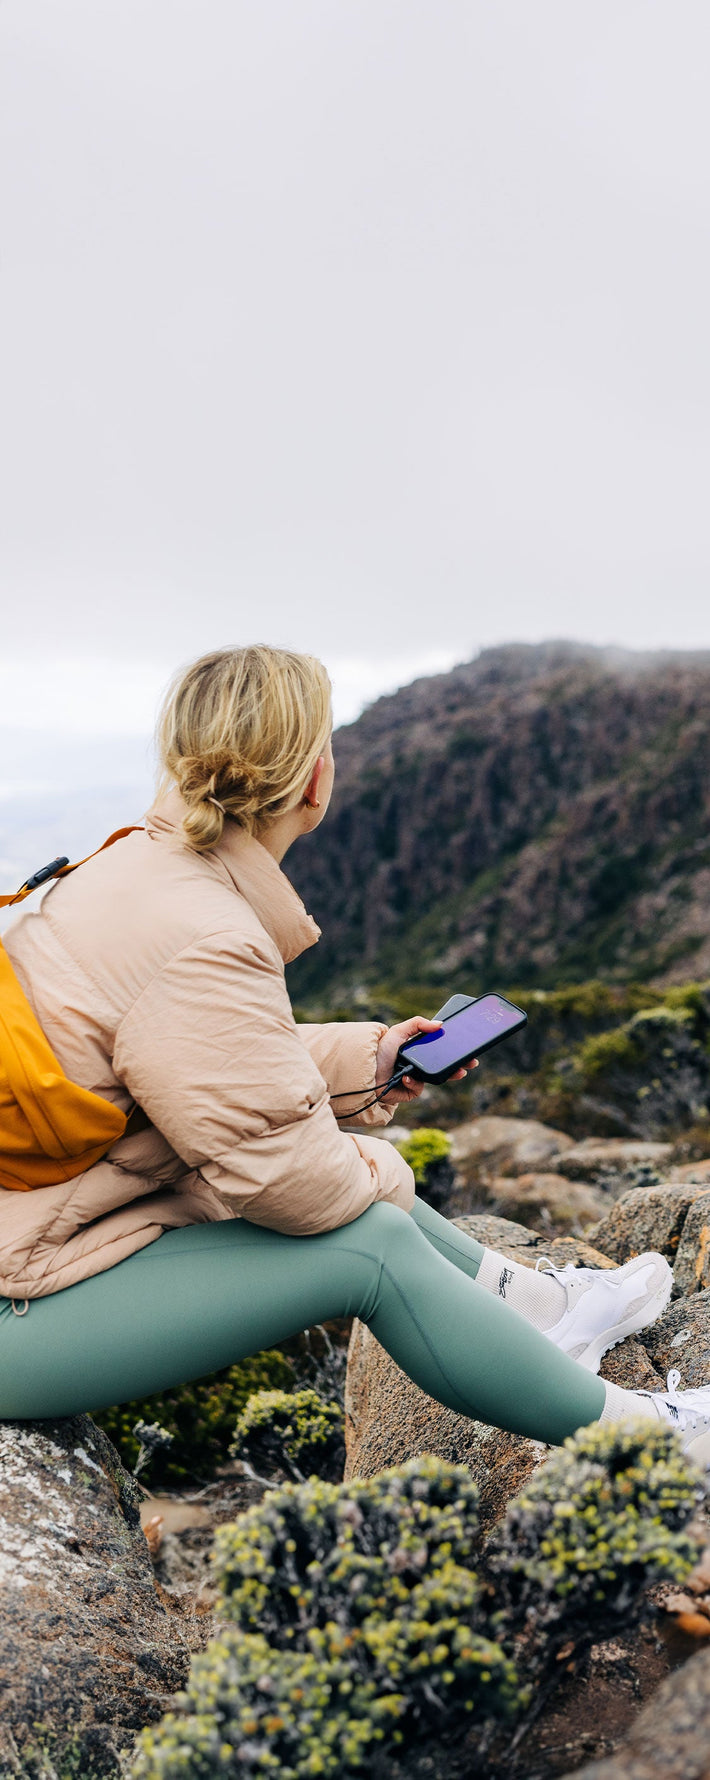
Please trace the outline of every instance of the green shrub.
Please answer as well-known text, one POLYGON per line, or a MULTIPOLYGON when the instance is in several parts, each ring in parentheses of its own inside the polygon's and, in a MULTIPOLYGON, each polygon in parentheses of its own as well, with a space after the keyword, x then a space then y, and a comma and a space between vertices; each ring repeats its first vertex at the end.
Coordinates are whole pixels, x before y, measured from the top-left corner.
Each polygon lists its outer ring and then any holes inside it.
POLYGON ((486 1551, 486 1568, 495 1585, 498 1609, 508 1624, 520 1631, 527 1619, 533 1619, 537 1630, 559 1624, 565 1636, 592 1636, 594 1627, 627 1617, 647 1587, 659 1580, 680 1582, 688 1572, 697 1556, 697 1546, 684 1529, 698 1501, 698 1478, 683 1457, 671 1427, 635 1422, 608 1425, 592 1424, 567 1441, 531 1478, 512 1503, 486 1551))
POLYGON ((294 1392, 260 1391, 250 1396, 237 1422, 234 1439, 230 1449, 230 1456, 245 1459, 257 1468, 276 1466, 302 1483, 309 1472, 316 1472, 320 1476, 342 1477, 344 1458, 344 1415, 339 1403, 325 1401, 313 1388, 294 1392))
POLYGON ((448 1159, 451 1149, 451 1138, 443 1131, 437 1128, 421 1127, 412 1132, 408 1137, 396 1145, 404 1159, 412 1169, 417 1186, 425 1184, 432 1166, 448 1159))
POLYGON ((230 1525, 217 1529, 214 1556, 215 1571, 223 1600, 221 1611, 245 1631, 260 1630, 277 1645, 288 1643, 295 1633, 341 1618, 345 1595, 349 1617, 358 1621, 374 1610, 395 1609, 414 1584, 449 1560, 465 1565, 478 1534, 478 1493, 467 1470, 426 1456, 367 1480, 354 1480, 340 1487, 319 1480, 300 1487, 291 1485, 270 1494, 230 1525))
POLYGON ((236 1420, 252 1394, 262 1389, 287 1388, 295 1382, 292 1365, 277 1349, 256 1355, 207 1377, 134 1402, 97 1411, 93 1418, 110 1438, 128 1469, 135 1468, 141 1446, 132 1431, 137 1422, 157 1423, 174 1437, 170 1447, 153 1454, 141 1477, 153 1486, 159 1482, 178 1482, 188 1478, 212 1476, 217 1465, 224 1462, 236 1420))
POLYGON ((132 1770, 133 1780, 244 1780, 270 1771, 282 1780, 356 1773, 416 1743, 453 1741, 476 1720, 509 1719, 526 1710, 542 1677, 560 1673, 555 1657, 570 1635, 578 1648, 639 1615, 645 1589, 658 1578, 682 1580, 698 1554, 685 1529, 698 1497, 698 1476, 687 1466, 671 1429, 651 1424, 586 1428, 548 1461, 510 1504, 504 1523, 478 1558, 481 1582, 472 1564, 478 1535, 477 1492, 467 1471, 429 1456, 340 1488, 319 1480, 282 1487, 217 1533, 214 1560, 223 1616, 230 1622, 194 1663, 188 1689, 162 1724, 141 1734, 132 1770))
POLYGON ((475 1716, 510 1716, 524 1699, 512 1662, 481 1626, 480 1589, 474 1572, 463 1566, 478 1528, 477 1493, 466 1470, 425 1457, 372 1479, 338 1487, 316 1480, 302 1486, 286 1485, 216 1535, 215 1568, 223 1599, 222 1611, 233 1621, 194 1663, 190 1684, 181 1702, 184 1716, 173 1715, 140 1739, 134 1780, 201 1780, 208 1775, 243 1776, 269 1771, 288 1777, 353 1773, 366 1766, 376 1746, 395 1746, 420 1733, 461 1728, 475 1716))

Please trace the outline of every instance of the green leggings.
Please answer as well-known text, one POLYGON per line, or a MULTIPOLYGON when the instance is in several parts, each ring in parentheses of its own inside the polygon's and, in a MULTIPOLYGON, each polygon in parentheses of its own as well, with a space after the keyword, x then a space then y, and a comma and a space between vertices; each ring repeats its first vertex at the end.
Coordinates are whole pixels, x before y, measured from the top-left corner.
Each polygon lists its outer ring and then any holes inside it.
POLYGON ((362 1319, 404 1372, 431 1396, 459 1413, 554 1444, 602 1414, 604 1384, 563 1354, 505 1304, 475 1284, 482 1247, 417 1198, 412 1216, 386 1202, 376 1203, 351 1223, 315 1236, 287 1236, 239 1219, 173 1229, 108 1271, 30 1303, 26 1316, 16 1316, 8 1299, 0 1299, 0 1418, 54 1418, 139 1398, 222 1368, 324 1319, 354 1315, 362 1319))

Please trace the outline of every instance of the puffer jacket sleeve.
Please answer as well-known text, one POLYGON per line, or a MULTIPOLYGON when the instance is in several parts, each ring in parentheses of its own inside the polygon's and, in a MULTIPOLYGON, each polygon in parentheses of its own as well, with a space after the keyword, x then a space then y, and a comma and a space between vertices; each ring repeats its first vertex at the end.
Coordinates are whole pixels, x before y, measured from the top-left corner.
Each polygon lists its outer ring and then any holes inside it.
POLYGON ((176 956, 155 975, 122 1022, 116 1037, 113 1062, 115 1073, 178 1155, 227 1198, 234 1213, 271 1228, 294 1234, 313 1234, 350 1222, 380 1198, 410 1209, 414 1198, 414 1176, 390 1143, 340 1132, 329 1102, 328 1086, 293 1020, 279 955, 265 935, 263 942, 225 931, 200 939, 176 956))
POLYGON ((296 1029, 327 1084, 329 1095, 334 1098, 334 1113, 338 1120, 365 1126, 381 1126, 390 1122, 394 1111, 375 1104, 360 1113, 356 1110, 374 1093, 378 1046, 388 1027, 379 1022, 332 1022, 323 1024, 298 1024, 296 1029))

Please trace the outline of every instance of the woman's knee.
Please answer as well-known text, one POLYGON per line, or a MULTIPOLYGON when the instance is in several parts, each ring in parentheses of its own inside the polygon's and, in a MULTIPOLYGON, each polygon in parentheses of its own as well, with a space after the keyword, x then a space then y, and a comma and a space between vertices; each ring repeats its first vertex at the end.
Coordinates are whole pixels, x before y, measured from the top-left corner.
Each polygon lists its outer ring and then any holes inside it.
POLYGON ((363 1235, 367 1234, 368 1242, 373 1243, 379 1253, 383 1255, 394 1245, 400 1245, 410 1237, 418 1237, 419 1233, 411 1215, 400 1207, 388 1201, 382 1200, 374 1203, 349 1228, 354 1232, 356 1228, 363 1235))

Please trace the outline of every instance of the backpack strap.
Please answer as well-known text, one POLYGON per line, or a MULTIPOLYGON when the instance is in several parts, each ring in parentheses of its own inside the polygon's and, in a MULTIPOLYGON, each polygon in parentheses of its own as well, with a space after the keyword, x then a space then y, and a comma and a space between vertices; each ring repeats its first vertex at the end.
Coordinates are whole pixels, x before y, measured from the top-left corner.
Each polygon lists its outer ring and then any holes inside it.
POLYGON ((59 856, 44 867, 40 868, 31 875, 14 895, 0 896, 0 908, 11 906, 22 901, 38 887, 52 878, 63 877, 120 839, 133 832, 144 831, 141 825, 132 825, 115 830, 100 848, 80 861, 70 864, 66 856, 59 856))

